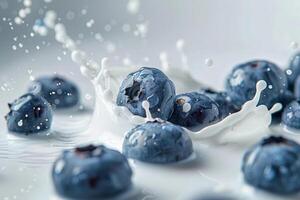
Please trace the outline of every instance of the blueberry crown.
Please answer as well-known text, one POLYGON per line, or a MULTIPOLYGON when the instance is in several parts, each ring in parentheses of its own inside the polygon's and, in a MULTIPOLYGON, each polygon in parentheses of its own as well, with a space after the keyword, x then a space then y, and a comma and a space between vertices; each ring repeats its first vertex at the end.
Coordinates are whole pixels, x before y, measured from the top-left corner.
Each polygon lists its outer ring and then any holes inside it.
POLYGON ((94 151, 100 147, 93 145, 86 145, 88 146, 76 147, 74 151, 76 154, 89 154, 93 152, 94 151))
POLYGON ((261 143, 262 146, 270 145, 275 144, 288 144, 288 140, 285 138, 281 136, 270 136, 270 137, 263 139, 261 143))
POLYGON ((128 98, 127 103, 134 101, 136 101, 140 96, 142 94, 141 89, 141 83, 137 81, 134 80, 132 86, 125 89, 125 94, 128 98))

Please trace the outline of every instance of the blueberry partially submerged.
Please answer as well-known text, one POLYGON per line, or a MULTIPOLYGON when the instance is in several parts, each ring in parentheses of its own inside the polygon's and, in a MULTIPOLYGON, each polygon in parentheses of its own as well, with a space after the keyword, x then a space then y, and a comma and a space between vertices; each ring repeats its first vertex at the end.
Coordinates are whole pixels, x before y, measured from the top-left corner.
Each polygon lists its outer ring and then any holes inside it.
POLYGON ((223 119, 229 115, 238 111, 239 110, 237 106, 234 105, 229 96, 226 92, 218 92, 211 89, 203 89, 198 92, 209 97, 217 103, 218 105, 219 110, 220 114, 220 118, 223 119))
POLYGON ((300 129, 300 100, 296 101, 293 101, 285 107, 283 112, 282 115, 282 123, 291 128, 300 129))
POLYGON ((188 134, 180 127, 167 122, 161 122, 155 121, 153 122, 149 122, 137 126, 128 132, 125 137, 123 144, 123 153, 129 158, 152 163, 170 163, 182 160, 188 158, 192 154, 193 150, 192 142, 188 134))
POLYGON ((51 105, 54 109, 57 108, 57 109, 64 108, 69 108, 74 106, 77 105, 80 100, 80 96, 79 91, 75 84, 68 80, 62 77, 55 75, 56 76, 42 77, 34 81, 29 88, 29 92, 39 95, 45 98, 51 105))
POLYGON ((180 125, 186 127, 196 127, 200 129, 217 122, 221 120, 221 115, 217 103, 207 96, 198 92, 192 92, 188 93, 181 94, 176 96, 174 106, 174 110, 172 115, 169 121, 175 124, 180 125))
POLYGON ((145 117, 145 111, 142 106, 142 102, 146 100, 150 103, 150 112, 154 118, 160 118, 164 120, 168 119, 172 113, 173 109, 173 103, 175 95, 175 88, 173 82, 160 70, 155 68, 143 67, 137 71, 129 74, 123 82, 120 88, 117 99, 117 105, 127 107, 133 114, 145 117))
POLYGON ((247 62, 239 65, 234 68, 227 78, 225 83, 226 91, 232 100, 234 104, 240 107, 247 101, 252 99, 256 92, 256 83, 260 80, 266 81, 268 87, 262 92, 261 97, 259 103, 261 105, 266 105, 270 109, 278 100, 287 88, 288 86, 286 75, 284 73, 278 66, 273 63, 263 60, 255 60, 253 61, 247 62))
POLYGON ((52 111, 50 106, 48 102, 42 97, 29 93, 22 96, 13 102, 9 104, 9 109, 10 109, 9 113, 5 117, 7 124, 8 130, 13 132, 27 134, 37 133, 43 131, 50 129, 52 121, 52 111))
POLYGON ((128 189, 132 184, 131 179, 132 175, 132 171, 125 156, 119 152, 108 148, 102 145, 97 146, 91 145, 80 147, 70 150, 65 150, 61 156, 55 161, 52 172, 52 176, 55 188, 60 195, 70 198, 82 199, 112 197, 120 194, 128 189))
POLYGON ((242 169, 244 176, 245 181, 249 184, 253 186, 270 192, 282 194, 291 194, 296 193, 300 191, 300 145, 292 140, 289 140, 279 136, 271 136, 264 139, 255 145, 246 152, 243 159, 242 169))

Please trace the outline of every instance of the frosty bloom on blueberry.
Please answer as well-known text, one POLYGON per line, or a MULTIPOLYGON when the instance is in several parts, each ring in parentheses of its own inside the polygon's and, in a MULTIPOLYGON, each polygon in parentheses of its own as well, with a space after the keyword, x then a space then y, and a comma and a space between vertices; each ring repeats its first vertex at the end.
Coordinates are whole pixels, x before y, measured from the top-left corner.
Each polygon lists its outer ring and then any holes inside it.
POLYGON ((46 99, 51 105, 54 108, 67 108, 72 107, 78 104, 80 97, 79 91, 75 84, 64 78, 56 75, 55 76, 49 77, 42 77, 38 79, 33 82, 29 89, 30 92, 35 94, 40 95, 46 99))
POLYGON ((296 100, 298 101, 293 101, 285 107, 283 112, 282 115, 282 123, 291 128, 300 129, 300 100, 296 100))
POLYGON ((192 154, 193 150, 192 142, 188 134, 180 127, 172 124, 168 122, 160 122, 156 121, 152 122, 148 122, 137 126, 128 132, 125 137, 123 144, 123 153, 129 158, 152 163, 170 163, 182 160, 188 158, 192 154))
POLYGON ((247 101, 253 98, 255 94, 256 90, 256 83, 260 80, 265 80, 268 86, 263 92, 260 100, 260 104, 266 105, 270 109, 278 100, 288 87, 286 75, 284 73, 278 66, 270 62, 263 60, 255 60, 245 63, 241 64, 235 67, 229 75, 226 80, 226 90, 231 99, 233 103, 240 107, 247 101))
POLYGON ((55 161, 52 172, 52 176, 55 188, 60 195, 70 198, 80 199, 99 198, 113 197, 122 193, 129 189, 132 184, 131 179, 132 175, 132 171, 125 156, 119 152, 108 148, 102 145, 97 146, 91 145, 80 147, 70 150, 65 150, 61 156, 55 161))
POLYGON ((13 132, 20 133, 28 134, 35 133, 43 131, 50 129, 52 121, 52 111, 50 106, 48 102, 42 97, 29 93, 22 96, 9 105, 10 110, 8 114, 5 116, 7 123, 8 130, 13 132))
POLYGON ((300 145, 294 141, 286 139, 282 137, 275 136, 271 136, 264 139, 254 146, 248 150, 244 156, 243 160, 242 169, 244 176, 245 181, 249 184, 253 186, 270 192, 282 194, 291 194, 296 193, 300 191, 300 145))
POLYGON ((175 94, 175 88, 173 82, 162 72, 158 69, 154 68, 144 67, 137 71, 129 74, 123 82, 120 88, 117 99, 117 105, 126 107, 135 115, 145 117, 145 111, 142 106, 142 102, 147 100, 150 105, 150 112, 154 118, 160 118, 166 120, 169 118, 173 111, 173 105, 175 94))
POLYGON ((170 122, 179 125, 186 127, 196 127, 200 129, 217 122, 220 121, 221 115, 217 103, 207 96, 198 92, 192 92, 188 93, 181 94, 176 96, 174 106, 174 111, 170 119, 170 122))

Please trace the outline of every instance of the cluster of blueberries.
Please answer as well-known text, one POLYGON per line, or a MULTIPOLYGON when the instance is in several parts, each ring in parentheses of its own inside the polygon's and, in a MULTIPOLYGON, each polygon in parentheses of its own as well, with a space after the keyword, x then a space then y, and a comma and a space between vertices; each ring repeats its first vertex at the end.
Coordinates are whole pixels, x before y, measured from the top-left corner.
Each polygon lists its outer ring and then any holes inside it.
MULTIPOLYGON (((150 113, 155 120, 138 125, 126 133, 123 143, 123 154, 102 145, 88 145, 64 151, 54 164, 52 174, 55 188, 58 193, 64 196, 72 198, 92 198, 113 197, 119 195, 130 188, 132 173, 127 158, 138 160, 145 162, 163 164, 177 162, 188 158, 193 152, 193 144, 187 132, 182 127, 199 130, 220 121, 232 113, 239 111, 244 103, 254 97, 256 90, 256 83, 260 80, 265 80, 268 86, 262 93, 259 104, 264 105, 270 108, 277 102, 283 103, 284 111, 272 117, 281 118, 283 123, 289 127, 300 129, 300 103, 298 99, 300 95, 300 54, 296 54, 292 59, 288 69, 284 71, 273 63, 263 60, 256 60, 238 65, 232 71, 226 79, 225 86, 225 91, 219 92, 209 89, 204 89, 187 93, 176 94, 174 83, 161 71, 155 68, 144 67, 128 75, 121 84, 116 102, 118 106, 125 106, 135 115, 146 117, 146 113, 143 107, 143 102, 148 100, 150 113)), ((242 169, 246 182, 253 186, 272 192, 282 194, 292 194, 300 191, 300 145, 293 141, 277 136, 272 136, 264 139, 248 150, 244 156, 242 169)), ((29 90, 30 92, 9 105, 10 111, 6 117, 9 131, 27 134, 48 130, 51 125, 52 115, 51 108, 57 109, 75 106, 79 100, 79 93, 75 85, 59 77, 37 79, 29 90)))
POLYGON ((5 117, 7 124, 8 130, 13 132, 27 135, 49 130, 51 127, 53 115, 52 109, 61 109, 73 107, 79 103, 80 97, 79 91, 75 84, 64 78, 56 75, 54 76, 46 77, 42 77, 32 82, 28 89, 28 93, 24 94, 13 102, 8 104, 10 111, 5 117))

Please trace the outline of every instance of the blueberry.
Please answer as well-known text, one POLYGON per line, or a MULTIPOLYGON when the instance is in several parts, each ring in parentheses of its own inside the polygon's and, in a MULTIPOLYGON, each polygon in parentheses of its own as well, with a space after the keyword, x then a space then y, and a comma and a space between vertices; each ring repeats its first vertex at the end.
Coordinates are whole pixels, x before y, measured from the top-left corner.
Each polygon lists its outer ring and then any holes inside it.
POLYGON ((10 109, 9 113, 5 117, 7 124, 8 130, 13 132, 20 133, 29 134, 36 133, 50 129, 52 121, 52 111, 50 106, 48 102, 42 97, 29 93, 22 96, 16 100, 12 103, 8 104, 10 109))
POLYGON ((282 114, 285 107, 291 102, 295 100, 295 98, 292 92, 288 90, 286 90, 283 95, 282 94, 278 101, 278 102, 282 104, 282 107, 283 109, 273 114, 272 115, 272 120, 276 120, 274 121, 279 122, 281 121, 282 114))
POLYGON ((295 82, 294 87, 294 93, 296 98, 299 99, 300 99, 300 76, 298 76, 295 82))
POLYGON ((220 110, 220 115, 221 119, 223 119, 229 115, 238 111, 239 110, 238 107, 234 105, 231 99, 227 93, 225 92, 219 92, 206 88, 208 89, 204 89, 200 90, 200 93, 205 95, 212 99, 213 100, 218 104, 219 112, 220 110))
POLYGON ((291 194, 296 193, 300 191, 300 145, 292 140, 289 140, 279 136, 271 136, 262 140, 251 148, 246 152, 243 159, 242 170, 244 177, 245 181, 249 184, 253 186, 273 193, 284 194, 291 194))
POLYGON ((198 92, 192 92, 188 93, 181 94, 176 96, 174 106, 174 111, 170 119, 170 122, 179 125, 186 127, 196 127, 200 129, 220 121, 220 114, 219 109, 217 103, 207 96, 198 92))
POLYGON ((146 100, 150 103, 150 112, 154 118, 160 118, 166 120, 170 117, 173 111, 173 103, 175 95, 175 88, 173 82, 162 72, 158 69, 154 68, 144 67, 137 71, 130 74, 126 78, 122 83, 118 94, 117 101, 117 105, 127 107, 133 114, 145 117, 145 112, 142 106, 142 102, 146 100))
POLYGON ((285 107, 283 112, 282 115, 282 123, 291 128, 300 129, 300 100, 296 100, 298 101, 293 101, 285 107))
POLYGON ((46 77, 42 77, 38 79, 33 82, 29 89, 30 92, 35 94, 40 95, 46 99, 51 105, 54 108, 60 109, 61 108, 69 108, 74 106, 78 104, 80 97, 79 91, 75 84, 68 80, 62 77, 55 75, 56 76, 46 77))
POLYGON ((268 86, 262 93, 261 98, 259 104, 265 105, 270 109, 278 100, 287 88, 287 80, 286 76, 282 70, 276 65, 270 62, 263 60, 255 60, 253 61, 247 62, 239 65, 234 68, 227 78, 225 84, 226 90, 234 103, 235 104, 240 107, 247 101, 253 98, 255 94, 256 90, 256 83, 260 80, 265 80, 268 86))
POLYGON ((102 145, 97 146, 91 145, 80 147, 70 150, 65 150, 59 158, 55 161, 52 172, 52 176, 55 188, 60 195, 70 198, 82 199, 112 197, 120 194, 128 189, 132 184, 131 179, 132 175, 132 171, 125 156, 119 152, 108 148, 102 145))
POLYGON ((289 65, 285 72, 287 76, 288 81, 290 89, 293 90, 294 86, 294 84, 297 78, 300 74, 300 52, 298 52, 290 58, 289 65))
POLYGON ((188 134, 180 127, 172 124, 168 122, 161 122, 156 121, 152 122, 148 122, 137 126, 131 130, 127 133, 123 143, 123 153, 129 158, 152 163, 170 163, 179 161, 188 158, 192 154, 193 150, 192 142, 188 134))

